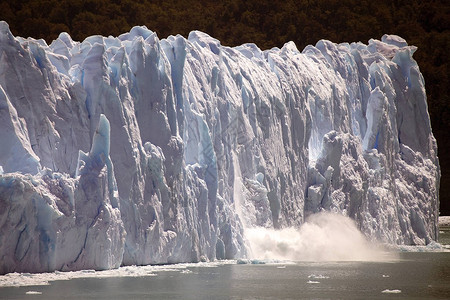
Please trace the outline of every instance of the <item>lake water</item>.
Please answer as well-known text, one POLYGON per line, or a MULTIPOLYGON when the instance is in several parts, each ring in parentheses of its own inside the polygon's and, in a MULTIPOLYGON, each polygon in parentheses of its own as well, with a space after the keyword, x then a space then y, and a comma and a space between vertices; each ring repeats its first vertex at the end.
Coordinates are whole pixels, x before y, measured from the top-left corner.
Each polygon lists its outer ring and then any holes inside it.
MULTIPOLYGON (((239 264, 235 262, 228 262, 150 267, 132 267, 124 269, 126 276, 113 275, 116 273, 89 272, 75 273, 79 277, 92 277, 66 280, 50 281, 48 285, 9 287, 0 287, 0 299, 176 299, 450 299, 450 252, 400 252, 397 259, 380 262, 306 262, 266 264, 239 264)), ((440 240, 441 244, 450 244, 450 227, 441 228, 440 240)), ((19 275, 18 280, 30 277, 45 280, 46 275, 26 275, 19 275)), ((56 278, 65 274, 55 274, 56 278)))

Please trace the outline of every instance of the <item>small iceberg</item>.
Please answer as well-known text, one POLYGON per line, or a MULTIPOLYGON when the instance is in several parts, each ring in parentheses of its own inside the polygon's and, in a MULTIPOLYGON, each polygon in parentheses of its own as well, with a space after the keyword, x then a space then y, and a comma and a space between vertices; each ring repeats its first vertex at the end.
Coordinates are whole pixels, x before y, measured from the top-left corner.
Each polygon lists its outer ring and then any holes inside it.
POLYGON ((382 291, 382 293, 386 293, 397 294, 401 293, 401 290, 397 289, 389 290, 391 289, 386 289, 382 291))

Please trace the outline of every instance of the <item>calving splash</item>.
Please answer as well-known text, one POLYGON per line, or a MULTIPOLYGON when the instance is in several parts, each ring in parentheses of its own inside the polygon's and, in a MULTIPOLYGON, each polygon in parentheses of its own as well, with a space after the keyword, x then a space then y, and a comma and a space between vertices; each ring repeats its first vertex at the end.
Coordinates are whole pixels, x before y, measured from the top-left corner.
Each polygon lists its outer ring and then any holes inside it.
POLYGON ((63 33, 49 45, 44 41, 13 36, 7 23, 0 22, 0 261, 0 273, 66 271, 86 269, 105 270, 124 266, 250 258, 248 243, 255 256, 300 260, 364 259, 368 252, 361 235, 342 215, 351 219, 368 239, 395 245, 428 245, 437 239, 439 170, 436 142, 432 134, 427 107, 424 81, 413 55, 416 49, 398 36, 388 35, 362 43, 334 43, 322 40, 299 51, 293 42, 264 51, 252 43, 230 48, 204 33, 194 30, 187 38, 178 35, 161 39, 147 27, 136 27, 117 37, 91 36, 80 42, 63 33), (338 213, 313 215, 323 211, 338 213))
POLYGON ((250 258, 256 261, 331 261, 377 261, 394 259, 395 255, 385 251, 382 246, 374 241, 370 242, 358 229, 354 221, 345 215, 328 212, 322 212, 311 215, 299 228, 291 227, 277 229, 251 225, 252 221, 245 217, 243 210, 248 209, 249 205, 245 205, 246 196, 239 164, 236 152, 232 159, 235 175, 234 180, 234 201, 236 212, 243 221, 244 231, 250 258))
POLYGON ((251 248, 251 255, 253 259, 265 260, 316 261, 374 261, 391 260, 395 257, 393 253, 388 253, 379 245, 368 241, 364 235, 356 228, 354 221, 347 217, 332 213, 323 212, 310 216, 304 224, 299 228, 292 227, 276 230, 277 229, 259 227, 249 228, 245 230, 248 241, 251 248))

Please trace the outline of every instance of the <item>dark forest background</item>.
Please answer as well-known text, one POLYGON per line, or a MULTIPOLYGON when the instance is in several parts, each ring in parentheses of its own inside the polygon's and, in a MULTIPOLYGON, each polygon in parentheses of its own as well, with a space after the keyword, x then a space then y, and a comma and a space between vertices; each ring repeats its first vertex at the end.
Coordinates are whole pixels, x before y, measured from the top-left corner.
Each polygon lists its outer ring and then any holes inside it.
POLYGON ((115 36, 128 31, 135 25, 145 25, 163 39, 169 35, 181 34, 186 37, 191 30, 201 30, 220 40, 223 45, 233 46, 248 42, 256 43, 261 49, 280 47, 286 42, 292 40, 300 50, 309 44, 314 44, 321 39, 326 39, 336 42, 366 42, 371 38, 380 39, 384 33, 401 35, 411 45, 419 46, 414 56, 425 79, 429 109, 434 134, 438 142, 440 163, 442 175, 440 191, 441 215, 450 215, 450 102, 449 98, 450 4, 449 0, 424 1, 416 0, 380 0, 376 1, 354 0, 232 0, 218 1, 210 0, 196 1, 156 0, 18 0, 10 1, 0 0, 0 20, 7 21, 13 34, 24 37, 43 38, 49 43, 63 31, 68 32, 74 40, 81 41, 89 35, 97 34, 115 36))

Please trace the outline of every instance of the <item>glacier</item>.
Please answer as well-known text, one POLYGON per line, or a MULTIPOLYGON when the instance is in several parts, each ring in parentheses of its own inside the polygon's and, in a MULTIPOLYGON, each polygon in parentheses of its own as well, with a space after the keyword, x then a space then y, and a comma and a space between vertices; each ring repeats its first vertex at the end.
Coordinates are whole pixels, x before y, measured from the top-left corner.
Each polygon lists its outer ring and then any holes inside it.
POLYGON ((433 136, 427 107, 424 81, 413 55, 416 49, 396 35, 385 35, 379 40, 372 39, 367 43, 333 43, 324 39, 300 52, 292 41, 282 47, 263 51, 253 44, 245 44, 234 48, 221 45, 220 41, 198 31, 191 32, 187 39, 179 35, 161 39, 145 26, 137 27, 117 37, 90 36, 82 42, 73 41, 67 33, 62 33, 49 46, 45 41, 13 36, 6 22, 0 23, 0 274, 11 272, 41 272, 89 269, 103 270, 125 266, 247 258, 250 254, 246 229, 263 228, 271 229, 298 228, 312 215, 324 211, 350 217, 368 239, 399 245, 425 245, 437 240, 440 174, 436 142, 433 136))

